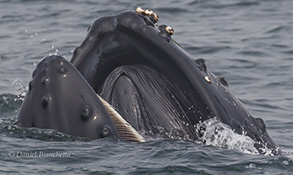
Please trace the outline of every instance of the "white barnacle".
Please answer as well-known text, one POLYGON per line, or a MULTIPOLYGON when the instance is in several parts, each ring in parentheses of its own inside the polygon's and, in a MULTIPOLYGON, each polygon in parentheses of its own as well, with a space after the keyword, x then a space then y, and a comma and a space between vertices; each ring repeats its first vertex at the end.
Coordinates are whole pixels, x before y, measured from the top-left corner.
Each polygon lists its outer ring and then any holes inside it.
POLYGON ((155 13, 151 10, 147 10, 149 9, 145 10, 145 14, 149 16, 153 15, 155 13))
POLYGON ((136 12, 140 13, 144 13, 145 11, 143 8, 139 7, 137 7, 136 12))
POLYGON ((149 16, 152 16, 153 15, 155 22, 155 23, 158 22, 158 17, 159 19, 158 15, 151 10, 146 9, 145 11, 143 8, 139 7, 137 7, 136 12, 149 16))
POLYGON ((205 76, 205 80, 209 83, 211 83, 212 82, 209 76, 205 76))
POLYGON ((156 13, 153 13, 155 22, 158 22, 158 18, 159 18, 156 13))
POLYGON ((167 32, 171 35, 174 34, 174 29, 172 27, 168 26, 165 28, 167 32))

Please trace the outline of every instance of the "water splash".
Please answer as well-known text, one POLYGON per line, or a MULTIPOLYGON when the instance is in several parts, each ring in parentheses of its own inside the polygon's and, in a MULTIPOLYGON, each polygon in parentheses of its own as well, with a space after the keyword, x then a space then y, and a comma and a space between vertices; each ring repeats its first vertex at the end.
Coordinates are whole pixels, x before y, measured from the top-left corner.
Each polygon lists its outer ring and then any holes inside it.
POLYGON ((244 134, 241 135, 234 132, 231 128, 231 127, 221 122, 216 118, 212 118, 196 125, 196 129, 201 133, 199 133, 200 137, 200 141, 204 143, 206 145, 210 145, 221 148, 238 151, 243 153, 254 154, 259 154, 258 150, 254 147, 255 142, 249 137, 244 135, 244 134))
MULTIPOLYGON (((193 126, 197 132, 198 137, 196 140, 192 139, 185 133, 180 130, 175 129, 171 131, 167 131, 165 128, 156 126, 151 129, 153 130, 147 131, 143 130, 139 133, 148 141, 160 140, 169 138, 177 140, 182 140, 195 142, 201 144, 208 145, 220 148, 241 152, 246 154, 250 154, 257 155, 261 153, 255 147, 256 142, 244 133, 240 134, 236 133, 230 126, 221 122, 215 117, 210 119, 208 119, 193 126)), ((260 143, 256 143, 262 146, 260 149, 262 153, 266 156, 274 156, 274 151, 270 149, 265 145, 260 143)))
POLYGON ((24 96, 20 98, 19 96, 11 94, 1 94, 0 97, 0 117, 10 115, 14 115, 18 110, 20 106, 23 101, 24 96))
POLYGON ((265 156, 274 156, 275 155, 274 152, 278 151, 276 152, 278 152, 280 148, 281 147, 277 147, 276 150, 277 151, 274 151, 274 150, 269 148, 265 145, 262 143, 258 142, 258 146, 259 145, 263 146, 258 149, 260 149, 262 153, 264 153, 265 156))
POLYGON ((24 97, 26 94, 27 90, 26 86, 22 85, 24 84, 22 80, 19 78, 18 78, 14 80, 12 84, 16 90, 16 93, 19 98, 24 98, 24 97))

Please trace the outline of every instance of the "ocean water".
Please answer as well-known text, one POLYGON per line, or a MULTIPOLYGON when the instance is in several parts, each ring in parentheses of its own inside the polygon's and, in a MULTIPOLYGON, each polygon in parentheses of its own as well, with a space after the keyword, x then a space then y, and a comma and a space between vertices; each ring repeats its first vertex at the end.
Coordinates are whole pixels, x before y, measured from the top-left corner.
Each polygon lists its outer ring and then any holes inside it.
POLYGON ((217 174, 261 174, 270 175, 293 174, 293 9, 293 0, 223 0, 147 1, 92 1, 73 0, 57 1, 33 0, 0 0, 0 174, 51 174, 55 173, 70 174, 217 174), (250 153, 244 138, 233 136, 230 144, 213 143, 206 145, 178 140, 152 139, 145 143, 120 142, 111 138, 93 141, 62 134, 53 130, 29 129, 18 128, 13 125, 24 96, 33 71, 42 58, 51 54, 58 54, 70 60, 74 49, 79 46, 85 37, 88 26, 99 17, 119 12, 125 10, 134 10, 139 6, 151 9, 159 15, 159 23, 168 25, 174 28, 175 32, 173 38, 189 53, 195 58, 204 58, 210 70, 217 75, 225 77, 231 90, 244 104, 253 116, 262 118, 265 122, 268 132, 285 153, 280 156, 268 156, 250 153), (232 142, 238 138, 244 146, 244 150, 232 142))

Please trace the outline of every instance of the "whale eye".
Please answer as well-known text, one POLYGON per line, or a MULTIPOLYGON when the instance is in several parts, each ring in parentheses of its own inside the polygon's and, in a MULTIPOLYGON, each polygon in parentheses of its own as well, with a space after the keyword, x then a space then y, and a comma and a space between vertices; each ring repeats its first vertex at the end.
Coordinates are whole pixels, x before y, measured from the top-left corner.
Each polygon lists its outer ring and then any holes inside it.
POLYGON ((101 134, 101 138, 103 138, 109 136, 111 133, 111 129, 107 126, 105 126, 102 130, 101 134))
POLYGON ((87 121, 89 119, 90 115, 90 107, 88 105, 84 105, 81 109, 81 116, 80 116, 83 121, 87 121))

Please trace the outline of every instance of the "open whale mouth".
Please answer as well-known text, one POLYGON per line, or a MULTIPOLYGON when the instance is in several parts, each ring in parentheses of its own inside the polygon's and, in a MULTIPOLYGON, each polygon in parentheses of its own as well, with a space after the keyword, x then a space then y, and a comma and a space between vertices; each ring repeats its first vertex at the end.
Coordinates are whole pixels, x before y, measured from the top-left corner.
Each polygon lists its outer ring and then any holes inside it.
POLYGON ((157 25, 157 16, 153 12, 138 8, 136 12, 128 11, 120 13, 116 15, 99 18, 89 29, 88 34, 81 46, 76 49, 71 61, 77 68, 97 93, 99 94, 115 108, 135 129, 148 131, 158 133, 162 132, 173 133, 190 140, 197 140, 200 136, 199 132, 195 128, 196 125, 208 119, 216 117, 221 122, 231 127, 236 133, 240 134, 244 133, 255 141, 255 147, 260 150, 263 146, 278 152, 278 148, 267 133, 265 127, 263 120, 259 118, 253 118, 249 112, 245 109, 240 101, 232 95, 228 88, 228 84, 224 78, 216 76, 208 70, 203 59, 193 60, 170 36, 175 32, 171 27, 164 25, 157 25))
MULTIPOLYGON (((98 93, 115 107, 120 108, 119 112, 123 117, 127 117, 129 122, 137 129, 145 128, 149 130, 151 126, 168 126, 176 130, 178 128, 185 128, 180 121, 184 121, 192 126, 196 124, 201 120, 215 116, 219 116, 213 101, 211 101, 210 94, 211 90, 207 89, 213 80, 219 84, 220 82, 207 71, 203 60, 193 61, 188 54, 174 43, 171 37, 171 33, 166 25, 156 26, 152 16, 136 12, 124 12, 117 15, 100 18, 91 26, 87 37, 80 47, 75 50, 74 55, 71 61, 82 74, 97 93, 98 93), (156 117, 161 115, 161 119, 156 117), (170 125, 170 121, 175 121, 171 124, 170 125)), ((192 134, 195 138, 195 133, 192 128, 192 134)))
MULTIPOLYGON (((37 109, 34 102, 36 97, 43 99, 43 93, 36 92, 28 93, 19 115, 19 125, 31 127, 31 122, 37 127, 46 127, 66 132, 70 134, 92 138, 101 138, 101 135, 115 135, 119 138, 124 137, 129 140, 144 141, 139 135, 127 135, 139 131, 144 131, 148 134, 163 134, 168 137, 175 138, 182 138, 188 140, 199 140, 202 136, 200 131, 207 129, 203 127, 198 128, 199 124, 212 118, 216 118, 223 123, 229 126, 238 134, 245 134, 255 141, 255 146, 261 154, 264 146, 272 150, 274 154, 279 154, 280 150, 267 133, 262 119, 253 118, 238 99, 231 94, 228 88, 228 84, 224 78, 218 77, 209 71, 203 59, 193 60, 170 36, 175 32, 171 27, 164 25, 155 25, 159 17, 151 11, 138 8, 136 12, 130 11, 123 12, 116 15, 99 18, 89 29, 87 37, 75 51, 71 62, 78 70, 69 66, 73 66, 69 63, 66 72, 72 72, 69 77, 73 78, 66 81, 61 77, 50 78, 57 82, 54 87, 46 88, 41 85, 33 86, 32 90, 39 89, 56 98, 61 94, 56 92, 56 87, 69 94, 77 94, 73 100, 67 96, 61 101, 66 104, 61 113, 49 111, 34 112, 28 111, 32 104, 37 109), (108 115, 99 115, 101 120, 93 125, 90 121, 87 127, 82 122, 69 119, 54 119, 53 122, 42 125, 42 121, 64 115, 72 102, 78 109, 85 104, 76 101, 86 101, 91 98, 92 108, 101 107, 93 111, 106 111, 111 117, 111 121, 108 115), (113 118, 116 109, 123 118, 113 118), (91 88, 80 95, 80 91, 85 86, 91 88), (35 115, 45 115, 44 119, 36 120, 35 115), (95 136, 96 129, 88 128, 99 128, 99 134, 95 136), (57 123, 69 123, 67 126, 57 123), (103 98, 96 97, 95 92, 103 98), (56 86, 59 82, 63 86, 56 86), (124 129, 118 130, 121 125, 124 129), (80 135, 76 130, 82 131, 80 135), (132 126, 127 127, 128 123, 132 126), (114 106, 115 110, 110 105, 114 106), (33 122, 35 120, 40 122, 33 122)), ((36 72, 37 78, 34 78, 33 82, 42 82, 43 70, 39 65, 36 72)), ((82 114, 88 114, 88 104, 82 110, 82 114)), ((81 111, 71 111, 68 116, 73 116, 81 111)), ((52 72, 53 77, 58 74, 52 72)))

